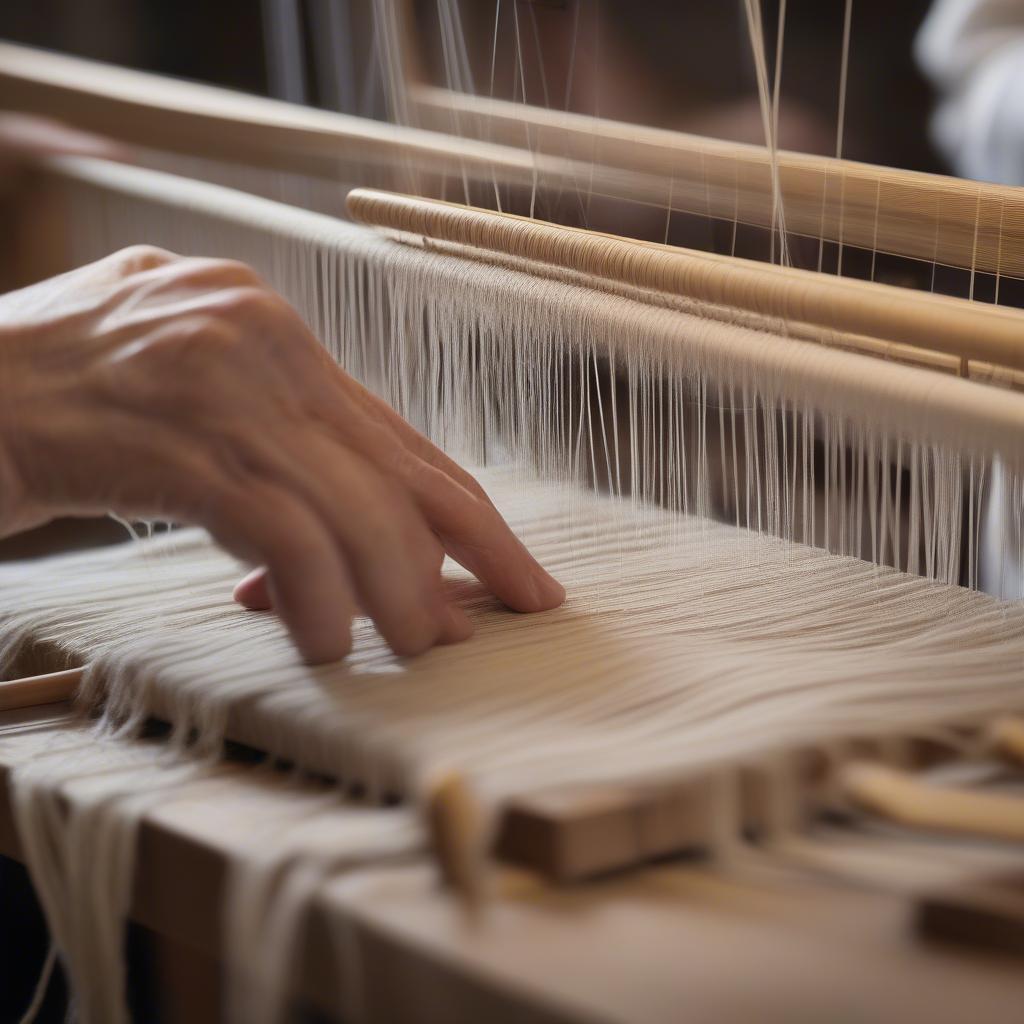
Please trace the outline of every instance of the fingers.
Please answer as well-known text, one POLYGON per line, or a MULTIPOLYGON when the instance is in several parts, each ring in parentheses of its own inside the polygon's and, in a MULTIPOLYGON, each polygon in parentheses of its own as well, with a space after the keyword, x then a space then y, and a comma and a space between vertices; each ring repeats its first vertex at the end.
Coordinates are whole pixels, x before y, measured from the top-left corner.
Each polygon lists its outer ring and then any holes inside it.
MULTIPOLYGON (((348 574, 357 601, 392 649, 400 655, 417 655, 437 643, 454 642, 468 636, 473 629, 461 610, 450 606, 441 587, 440 569, 445 552, 405 491, 382 475, 362 457, 316 429, 282 429, 281 423, 271 423, 257 445, 245 452, 243 473, 252 472, 292 495, 314 514, 327 531, 348 574)), ((238 587, 237 599, 249 608, 277 607, 272 566, 268 581, 252 575, 238 587)), ((236 446, 246 446, 248 439, 238 438, 236 446)))
MULTIPOLYGON (((240 580, 233 590, 233 599, 243 607, 251 611, 267 611, 273 609, 273 604, 267 570, 261 567, 252 571, 240 580)), ((463 611, 455 605, 449 603, 439 612, 440 628, 438 642, 442 644, 451 644, 461 642, 473 635, 473 625, 463 611)))
POLYGON ((391 648, 401 655, 419 654, 440 641, 456 639, 468 629, 461 612, 450 609, 441 588, 440 569, 444 551, 404 490, 380 474, 366 459, 314 430, 298 438, 280 440, 282 456, 274 471, 286 479, 289 487, 301 493, 327 526, 344 557, 361 604, 391 648))
POLYGON ((269 610, 273 607, 266 567, 260 567, 251 571, 236 584, 232 595, 234 600, 248 610, 259 611, 269 610))
MULTIPOLYGON (((351 621, 359 609, 348 567, 333 535, 300 491, 287 481, 256 471, 258 434, 232 444, 225 435, 189 434, 157 422, 145 433, 131 427, 137 422, 132 414, 110 409, 91 418, 96 433, 83 438, 71 418, 52 425, 63 432, 60 483, 64 499, 51 507, 56 514, 109 508, 127 516, 168 517, 205 526, 221 546, 242 560, 266 568, 241 591, 250 606, 274 607, 304 658, 313 664, 343 658, 351 648, 351 621), (100 461, 89 453, 99 447, 105 453, 100 461), (94 498, 97 481, 107 482, 94 498)), ((52 501, 62 496, 44 483, 52 501)))
POLYGON ((565 589, 533 558, 491 503, 472 494, 441 470, 411 456, 400 474, 428 521, 452 557, 471 572, 510 608, 523 612, 539 612, 560 606, 565 600, 565 589))
POLYGON ((285 491, 270 485, 258 483, 226 490, 202 519, 220 544, 243 559, 266 566, 264 582, 260 584, 305 660, 313 664, 337 660, 346 656, 351 648, 351 622, 357 608, 351 581, 333 539, 315 514, 285 491))
POLYGON ((128 414, 112 411, 103 418, 103 433, 118 440, 107 464, 63 479, 76 495, 88 494, 91 475, 114 476, 124 464, 137 466, 101 504, 128 514, 169 516, 206 526, 221 545, 248 563, 267 567, 249 575, 238 587, 237 598, 246 608, 276 610, 306 660, 315 663, 343 658, 351 648, 351 621, 361 608, 374 619, 381 634, 398 654, 415 655, 438 643, 451 643, 466 639, 473 629, 463 612, 445 601, 439 574, 444 552, 407 497, 370 467, 326 438, 302 436, 284 459, 265 432, 249 431, 235 436, 202 434, 186 439, 164 428, 153 429, 145 438, 121 427, 128 414), (168 500, 152 499, 163 491, 168 500))
POLYGON ((358 404, 368 418, 388 427, 409 452, 445 473, 475 497, 491 504, 489 497, 473 476, 460 466, 407 421, 382 399, 374 394, 348 374, 344 374, 344 384, 347 391, 358 404))
POLYGON ((365 414, 359 423, 353 423, 351 409, 347 424, 334 415, 339 430, 354 436, 376 465, 383 467, 408 490, 424 517, 451 556, 484 583, 501 600, 516 611, 537 612, 560 606, 565 598, 564 588, 546 572, 519 541, 475 479, 381 401, 347 375, 342 375, 340 383, 365 414))

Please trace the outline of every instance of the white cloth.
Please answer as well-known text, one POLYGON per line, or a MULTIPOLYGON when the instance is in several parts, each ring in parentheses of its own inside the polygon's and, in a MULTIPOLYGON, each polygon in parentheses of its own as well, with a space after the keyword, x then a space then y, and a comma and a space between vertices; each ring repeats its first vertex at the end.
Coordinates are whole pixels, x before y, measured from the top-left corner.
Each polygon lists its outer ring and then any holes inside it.
MULTIPOLYGON (((936 0, 916 39, 917 61, 943 97, 931 123, 933 139, 961 177, 1024 186, 1024 0, 936 0)), ((993 468, 980 553, 980 587, 1000 597, 1024 598, 1024 576, 1019 561, 1005 554, 1019 549, 1021 522, 1019 503, 998 461, 993 468)))
POLYGON ((944 96, 932 122, 932 136, 961 177, 1024 186, 1024 0, 936 0, 916 40, 918 63, 944 96))

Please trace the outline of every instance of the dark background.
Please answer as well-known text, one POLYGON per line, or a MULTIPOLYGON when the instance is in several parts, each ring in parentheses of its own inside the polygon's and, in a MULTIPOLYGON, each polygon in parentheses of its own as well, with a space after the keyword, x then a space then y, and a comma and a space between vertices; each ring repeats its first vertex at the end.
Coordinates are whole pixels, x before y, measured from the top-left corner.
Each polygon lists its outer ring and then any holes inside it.
MULTIPOLYGON (((383 109, 378 84, 371 81, 370 0, 87 0, 10 0, 0 5, 0 37, 138 68, 205 81, 262 94, 282 94, 267 66, 263 18, 288 9, 296 13, 303 68, 301 97, 306 102, 379 117, 383 109), (342 96, 316 73, 326 8, 344 31, 326 57, 351 85, 342 96)), ((602 114, 738 139, 751 134, 748 112, 735 112, 756 97, 745 19, 739 0, 580 0, 578 15, 574 0, 518 0, 517 9, 529 80, 534 26, 544 42, 546 72, 554 83, 569 51, 549 43, 574 27, 579 36, 577 71, 590 58, 604 79, 602 114)), ((852 159, 919 170, 947 170, 928 142, 927 122, 934 99, 913 62, 912 43, 930 0, 854 0, 844 155, 852 159)), ((782 143, 790 148, 834 154, 844 0, 789 0, 786 20, 781 126, 782 143)), ((479 91, 487 91, 495 9, 493 0, 464 0, 460 5, 479 91)), ((428 76, 443 81, 436 46, 436 0, 416 0, 417 46, 425 52, 428 76)), ((514 59, 510 0, 505 0, 498 49, 507 64, 514 59)), ((763 0, 768 49, 773 52, 779 0, 763 0)), ((569 105, 590 112, 586 90, 577 89, 569 105)), ((564 105, 564 85, 551 89, 551 106, 564 105)), ((529 102, 543 102, 534 83, 529 102)))

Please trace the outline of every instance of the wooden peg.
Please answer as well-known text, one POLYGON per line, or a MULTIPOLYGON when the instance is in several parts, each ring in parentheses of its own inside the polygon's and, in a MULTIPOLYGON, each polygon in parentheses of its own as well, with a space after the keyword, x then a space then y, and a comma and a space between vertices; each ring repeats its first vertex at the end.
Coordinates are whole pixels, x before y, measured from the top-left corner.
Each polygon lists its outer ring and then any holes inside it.
POLYGON ((997 719, 987 730, 986 737, 988 745, 995 753, 1002 757, 1024 765, 1024 718, 1007 716, 997 719))
POLYGON ((889 821, 915 829, 1015 842, 1024 842, 1024 799, 927 783, 913 774, 870 763, 853 763, 842 770, 840 778, 842 791, 854 804, 889 821))
POLYGON ((472 914, 477 913, 482 903, 484 894, 484 853, 482 816, 476 800, 465 778, 459 773, 449 771, 431 785, 425 804, 427 823, 433 849, 443 879, 455 892, 464 908, 472 914))
POLYGON ((0 681, 0 712, 69 701, 73 699, 84 673, 84 668, 75 668, 62 671, 7 681, 0 681))

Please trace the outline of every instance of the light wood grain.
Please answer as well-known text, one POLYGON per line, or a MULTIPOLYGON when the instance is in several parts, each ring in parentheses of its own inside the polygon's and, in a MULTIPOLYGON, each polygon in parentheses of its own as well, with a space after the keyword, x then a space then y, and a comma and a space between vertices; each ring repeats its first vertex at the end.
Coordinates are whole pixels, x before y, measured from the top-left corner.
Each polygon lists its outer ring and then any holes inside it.
MULTIPOLYGON (((1024 312, 904 289, 633 240, 444 202, 359 188, 349 193, 348 208, 354 220, 430 241, 434 240, 557 267, 587 277, 616 280, 644 289, 700 300, 727 310, 740 309, 787 322, 808 323, 901 346, 913 346, 965 360, 981 360, 1004 367, 1024 370, 1024 312)), ((884 344, 871 354, 886 355, 884 344)))
MULTIPOLYGON (((764 148, 658 130, 411 85, 408 93, 420 127, 396 126, 26 48, 0 43, 0 89, 9 108, 51 115, 134 144, 339 180, 346 168, 375 169, 375 185, 435 194, 444 178, 554 190, 576 190, 585 181, 588 193, 613 199, 765 226, 772 223, 770 162, 764 148)), ((781 153, 779 169, 788 229, 800 234, 1006 276, 1024 277, 1024 190, 801 154, 781 153)))
POLYGON ((1024 798, 938 785, 915 778, 913 774, 870 763, 848 765, 842 772, 842 790, 854 804, 894 822, 914 829, 967 835, 1016 843, 1024 843, 1024 798))
MULTIPOLYGON (((471 137, 577 162, 622 170, 620 198, 632 198, 682 212, 769 227, 772 223, 771 162, 766 148, 493 99, 415 83, 407 90, 415 124, 434 131, 471 137)), ((797 234, 920 259, 1018 277, 1024 275, 1024 189, 783 151, 779 153, 779 177, 787 229, 797 234)))
MULTIPOLYGON (((838 1010, 860 1020, 892 1022, 927 1018, 934 1024, 976 1020, 1013 1020, 1024 994, 1024 978, 1014 960, 954 955, 917 944, 907 926, 914 894, 853 886, 787 869, 767 858, 761 870, 721 873, 698 865, 672 864, 558 891, 524 874, 505 871, 485 914, 470 921, 437 882, 436 872, 425 860, 402 866, 370 866, 337 878, 320 893, 311 912, 309 938, 296 981, 296 992, 337 1020, 356 1002, 368 1019, 408 1024, 437 1018, 456 1024, 599 1024, 671 1024, 681 1016, 701 1024, 726 1020, 832 1020, 838 1010), (336 928, 348 937, 347 956, 338 955, 328 940, 336 928)), ((260 822, 239 812, 240 806, 265 806, 271 816, 295 797, 295 783, 266 772, 240 770, 238 779, 205 802, 170 802, 149 813, 142 826, 132 919, 203 955, 219 957, 222 896, 228 866, 260 842, 260 822)), ((0 726, 33 730, 33 741, 17 752, 0 741, 0 853, 17 857, 6 784, 9 772, 52 746, 54 731, 69 726, 41 711, 0 716, 0 726)), ((922 845, 879 840, 868 845, 910 866, 922 855, 922 845)), ((358 814, 360 808, 339 806, 339 814, 358 814)))
POLYGON ((65 702, 72 699, 81 681, 83 669, 77 668, 7 681, 0 681, 0 711, 9 711, 49 704, 65 702))

